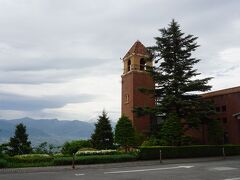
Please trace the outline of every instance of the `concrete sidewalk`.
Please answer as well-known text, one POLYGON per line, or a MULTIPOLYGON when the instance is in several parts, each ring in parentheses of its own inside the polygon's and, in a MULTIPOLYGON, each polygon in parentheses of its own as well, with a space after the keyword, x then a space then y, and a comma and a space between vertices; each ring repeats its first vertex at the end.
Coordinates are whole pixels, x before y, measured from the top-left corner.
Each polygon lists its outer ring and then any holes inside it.
MULTIPOLYGON (((158 160, 138 161, 129 162, 115 163, 101 164, 81 165, 76 165, 74 170, 70 165, 68 166, 60 166, 40 167, 20 168, 8 168, 0 169, 0 174, 4 174, 23 173, 32 173, 51 172, 68 171, 72 171, 82 169, 80 170, 91 169, 101 169, 110 167, 113 168, 125 167, 144 166, 148 166, 161 164, 161 165, 173 164, 188 163, 206 162, 211 161, 224 161, 224 157, 206 157, 204 158, 196 158, 176 159, 164 159, 163 158, 162 163, 158 160)), ((228 160, 231 159, 235 159, 240 161, 240 156, 230 156, 225 158, 228 160)))

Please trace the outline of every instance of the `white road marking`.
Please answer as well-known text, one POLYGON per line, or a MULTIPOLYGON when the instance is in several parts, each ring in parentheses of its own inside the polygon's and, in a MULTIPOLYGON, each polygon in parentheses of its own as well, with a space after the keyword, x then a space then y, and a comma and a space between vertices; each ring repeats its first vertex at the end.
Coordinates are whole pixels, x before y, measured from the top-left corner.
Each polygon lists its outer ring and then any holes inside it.
POLYGON ((84 174, 75 174, 75 176, 82 176, 86 174, 84 174))
POLYGON ((174 169, 187 168, 191 168, 195 166, 178 166, 176 167, 171 167, 161 168, 147 169, 130 170, 124 171, 116 171, 108 172, 104 172, 104 174, 113 174, 126 173, 141 172, 151 171, 164 170, 174 169))
POLYGON ((236 177, 238 178, 234 178, 224 179, 225 180, 240 180, 240 177, 236 177))
POLYGON ((211 169, 213 170, 221 171, 234 170, 238 168, 228 167, 216 167, 214 168, 211 169))

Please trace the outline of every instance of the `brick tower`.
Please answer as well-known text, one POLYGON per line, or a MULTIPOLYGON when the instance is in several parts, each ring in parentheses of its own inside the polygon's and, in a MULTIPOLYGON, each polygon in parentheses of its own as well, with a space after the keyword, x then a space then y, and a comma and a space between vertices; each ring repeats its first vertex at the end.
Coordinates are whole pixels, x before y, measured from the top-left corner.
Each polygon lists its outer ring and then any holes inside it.
POLYGON ((155 101, 152 95, 146 95, 139 91, 139 87, 140 88, 154 89, 154 82, 152 78, 146 70, 145 72, 146 66, 152 66, 152 62, 147 61, 149 54, 147 50, 144 46, 140 41, 136 41, 127 53, 123 58, 124 70, 122 77, 122 113, 130 119, 132 123, 134 128, 139 132, 146 134, 150 133, 151 118, 147 115, 139 117, 134 113, 132 111, 134 107, 155 107, 155 101))

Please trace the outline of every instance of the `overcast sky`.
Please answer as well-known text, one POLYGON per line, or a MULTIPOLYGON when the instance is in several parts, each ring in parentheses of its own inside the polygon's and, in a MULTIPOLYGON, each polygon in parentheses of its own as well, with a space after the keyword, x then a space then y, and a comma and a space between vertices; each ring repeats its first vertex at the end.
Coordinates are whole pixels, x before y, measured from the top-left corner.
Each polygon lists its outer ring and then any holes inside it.
POLYGON ((183 32, 199 37, 198 42, 201 46, 197 49, 196 57, 203 59, 197 66, 203 77, 215 77, 210 83, 213 87, 212 90, 216 90, 240 85, 240 0, 123 0, 116 1, 110 0, 0 0, 0 118, 19 118, 27 116, 34 118, 54 118, 71 120, 75 119, 85 121, 95 121, 99 113, 104 109, 108 112, 111 120, 115 121, 120 117, 121 103, 121 84, 122 64, 121 59, 136 40, 140 40, 145 46, 152 46, 155 42, 153 38, 160 35, 158 29, 166 27, 173 18, 179 23, 183 32))

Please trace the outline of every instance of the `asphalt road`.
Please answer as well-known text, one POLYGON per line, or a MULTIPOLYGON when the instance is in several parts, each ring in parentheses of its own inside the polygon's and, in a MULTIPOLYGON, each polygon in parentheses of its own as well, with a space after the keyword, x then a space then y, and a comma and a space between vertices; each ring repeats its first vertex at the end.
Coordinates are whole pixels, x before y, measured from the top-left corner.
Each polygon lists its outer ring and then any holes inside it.
POLYGON ((91 168, 91 166, 87 168, 72 170, 66 170, 46 172, 32 172, 10 173, 4 173, 0 174, 0 180, 161 180, 215 180, 240 180, 240 158, 232 158, 234 159, 219 160, 204 162, 198 162, 171 164, 152 164, 147 163, 145 166, 143 162, 143 164, 134 166, 129 166, 125 164, 116 167, 102 166, 91 168))

